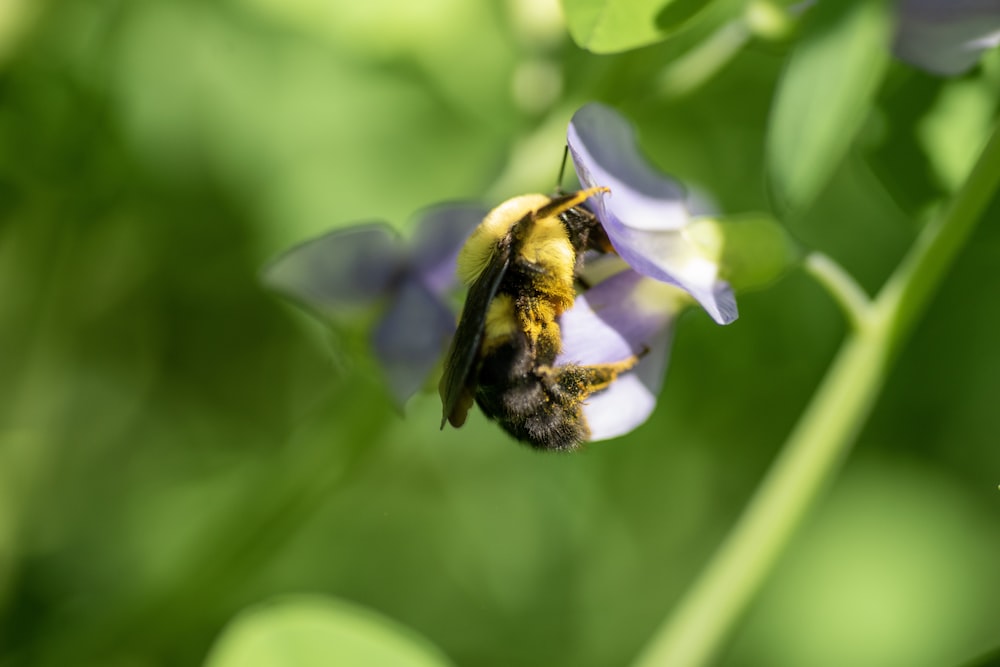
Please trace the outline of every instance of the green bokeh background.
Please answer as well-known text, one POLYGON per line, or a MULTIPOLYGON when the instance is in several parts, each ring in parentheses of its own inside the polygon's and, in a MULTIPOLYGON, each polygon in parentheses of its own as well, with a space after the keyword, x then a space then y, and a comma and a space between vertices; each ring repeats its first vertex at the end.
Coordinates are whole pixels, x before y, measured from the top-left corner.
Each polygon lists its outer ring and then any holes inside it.
MULTIPOLYGON (((0 3, 0 665, 197 665, 235 612, 277 594, 321 592, 367 606, 425 635, 458 665, 599 667, 626 664, 689 585, 746 502, 821 377, 845 330, 841 316, 825 292, 793 270, 769 289, 739 295, 741 319, 725 328, 692 311, 679 324, 666 386, 651 420, 627 437, 563 457, 530 452, 476 414, 463 429, 438 432, 440 405, 432 392, 412 400, 404 420, 391 410, 365 347, 362 326, 332 332, 259 288, 257 269, 287 246, 334 227, 381 218, 405 230, 413 211, 436 201, 473 198, 490 202, 555 183, 567 119, 592 98, 614 104, 634 121, 651 161, 709 193, 727 213, 768 210, 762 155, 768 112, 788 44, 753 42, 714 78, 689 95, 675 97, 663 83, 664 68, 718 25, 710 15, 664 44, 613 56, 589 55, 569 42, 557 7, 545 2, 270 0, 9 0, 0 3)), ((800 533, 721 660, 725 665, 956 665, 1000 644, 1000 352, 996 270, 1000 261, 1000 207, 994 203, 900 359, 847 467, 800 533)), ((790 224, 799 240, 832 254, 874 291, 909 246, 925 210, 958 184, 998 107, 1000 62, 995 54, 970 75, 947 83, 895 64, 857 144, 817 204, 790 224)))

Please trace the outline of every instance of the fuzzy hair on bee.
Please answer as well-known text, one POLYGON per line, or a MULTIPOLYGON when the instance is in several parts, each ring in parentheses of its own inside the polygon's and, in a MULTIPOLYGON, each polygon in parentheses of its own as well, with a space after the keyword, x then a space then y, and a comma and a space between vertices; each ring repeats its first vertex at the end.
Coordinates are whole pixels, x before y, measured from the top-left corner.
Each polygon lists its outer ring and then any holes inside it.
POLYGON ((559 317, 574 304, 577 276, 586 251, 611 252, 611 244, 595 216, 582 205, 587 198, 608 189, 594 188, 552 198, 541 194, 529 194, 509 199, 491 211, 468 239, 458 257, 457 275, 469 288, 457 330, 449 348, 439 389, 443 407, 442 429, 447 422, 460 428, 475 402, 486 416, 498 422, 511 436, 536 448, 548 450, 573 450, 591 437, 582 406, 588 395, 605 388, 637 363, 636 355, 615 363, 588 365, 568 364, 554 365, 562 348, 559 317))

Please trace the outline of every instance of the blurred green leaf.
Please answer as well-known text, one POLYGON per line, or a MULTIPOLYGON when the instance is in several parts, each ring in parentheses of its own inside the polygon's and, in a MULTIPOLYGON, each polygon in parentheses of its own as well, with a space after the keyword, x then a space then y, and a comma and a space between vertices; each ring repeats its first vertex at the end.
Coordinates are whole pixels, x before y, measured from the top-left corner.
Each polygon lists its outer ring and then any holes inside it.
POLYGON ((779 82, 769 121, 766 158, 772 194, 778 207, 795 211, 807 207, 825 185, 844 156, 867 114, 887 67, 890 24, 886 2, 821 2, 811 9, 801 40, 795 48, 779 82))
POLYGON ((963 183, 980 152, 993 125, 998 103, 998 96, 995 84, 974 78, 952 81, 948 86, 942 87, 940 95, 916 128, 919 143, 931 158, 935 174, 948 191, 955 191, 963 183))
POLYGON ((336 599, 317 596, 295 596, 263 604, 245 611, 229 624, 206 660, 207 667, 301 667, 337 665, 349 665, 353 667, 440 667, 450 664, 440 651, 413 631, 371 611, 336 599))
POLYGON ((562 0, 570 34, 580 47, 596 53, 614 53, 652 44, 662 40, 672 32, 680 28, 710 4, 711 0, 562 0))
POLYGON ((924 126, 930 110, 939 105, 938 99, 947 82, 943 79, 919 72, 905 72, 898 82, 890 79, 879 94, 879 113, 864 128, 861 140, 865 147, 864 156, 874 175, 903 211, 913 213, 921 211, 944 193, 944 189, 930 155, 918 141, 918 128, 924 126))
POLYGON ((38 17, 44 5, 44 2, 31 2, 27 0, 7 0, 0 3, 0 64, 5 61, 16 52, 22 38, 30 29, 33 23, 38 17))

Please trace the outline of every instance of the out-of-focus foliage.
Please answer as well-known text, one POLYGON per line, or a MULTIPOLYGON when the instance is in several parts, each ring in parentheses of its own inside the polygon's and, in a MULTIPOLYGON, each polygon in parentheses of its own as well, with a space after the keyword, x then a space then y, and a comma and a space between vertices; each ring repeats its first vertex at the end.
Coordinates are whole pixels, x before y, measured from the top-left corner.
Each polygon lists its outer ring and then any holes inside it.
POLYGON ((576 44, 595 53, 612 53, 656 43, 683 26, 709 5, 713 0, 617 0, 563 0, 563 6, 566 14, 567 26, 576 44))
POLYGON ((291 664, 320 667, 333 664, 361 667, 381 667, 388 665, 403 667, 447 667, 447 660, 423 640, 404 628, 367 610, 331 600, 308 596, 294 596, 248 609, 234 619, 210 654, 205 667, 286 667, 291 664))
POLYGON ((893 23, 888 0, 864 3, 819 2, 806 18, 802 39, 790 56, 787 68, 779 82, 769 126, 767 163, 774 197, 779 206, 795 211, 809 205, 825 184, 849 148, 853 137, 865 118, 881 82, 889 55, 884 45, 890 40, 893 23))
MULTIPOLYGON (((672 89, 674 66, 739 13, 716 1, 665 42, 608 57, 588 53, 570 43, 558 7, 548 2, 249 0, 10 0, 0 3, 0 665, 198 665, 239 609, 292 591, 334 596, 372 609, 428 638, 456 665, 596 666, 627 663, 697 572, 748 497, 817 383, 844 330, 837 309, 816 285, 794 271, 766 290, 740 294, 740 321, 723 329, 698 312, 680 320, 665 390, 652 420, 632 434, 572 456, 543 456, 516 444, 476 414, 462 430, 439 432, 440 405, 432 393, 412 400, 403 419, 392 410, 365 347, 363 323, 329 332, 261 290, 256 274, 267 258, 323 230, 373 218, 403 225, 413 211, 435 201, 481 197, 488 201, 555 185, 567 119, 583 101, 614 104, 635 122, 646 154, 658 167, 704 189, 726 213, 769 211, 764 132, 792 42, 754 41, 703 85, 672 89)), ((1000 472, 996 274, 1000 259, 1000 210, 995 202, 899 362, 843 476, 791 550, 723 661, 728 665, 956 665, 999 644, 1000 472)), ((793 228, 799 242, 837 257, 867 287, 876 289, 909 245, 929 209, 961 181, 998 110, 1000 59, 995 52, 963 78, 944 81, 892 62, 853 139, 793 228)))

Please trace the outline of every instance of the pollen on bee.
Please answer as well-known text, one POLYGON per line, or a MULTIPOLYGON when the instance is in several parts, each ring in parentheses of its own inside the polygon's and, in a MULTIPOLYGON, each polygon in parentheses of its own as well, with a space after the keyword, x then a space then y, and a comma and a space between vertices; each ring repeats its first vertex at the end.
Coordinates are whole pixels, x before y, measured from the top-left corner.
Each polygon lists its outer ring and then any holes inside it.
POLYGON ((484 329, 483 350, 488 350, 504 342, 514 335, 518 328, 513 301, 509 295, 498 295, 490 304, 486 314, 484 329))

